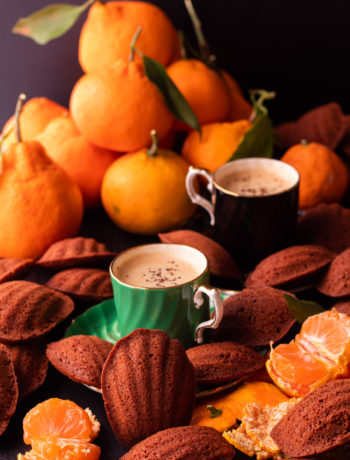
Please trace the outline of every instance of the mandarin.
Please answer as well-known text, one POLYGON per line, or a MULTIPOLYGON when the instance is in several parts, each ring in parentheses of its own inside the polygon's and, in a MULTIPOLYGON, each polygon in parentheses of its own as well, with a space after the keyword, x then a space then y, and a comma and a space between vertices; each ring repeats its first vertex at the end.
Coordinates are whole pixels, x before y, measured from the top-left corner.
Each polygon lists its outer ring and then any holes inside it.
POLYGON ((303 209, 315 206, 320 203, 339 202, 345 194, 348 184, 348 173, 345 165, 338 155, 334 151, 323 145, 315 142, 309 143, 303 142, 292 147, 286 151, 281 160, 295 167, 300 176, 299 197, 299 208, 303 209))
POLYGON ((0 175, 0 191, 2 199, 0 210, 0 257, 21 258, 39 258, 51 244, 61 239, 73 236, 78 232, 81 223, 83 212, 83 202, 82 195, 78 187, 69 177, 62 168, 49 158, 41 144, 36 141, 29 141, 11 145, 7 151, 2 155, 2 171, 0 175))
POLYGON ((195 212, 195 207, 191 202, 187 194, 185 186, 185 179, 189 165, 185 160, 175 153, 169 150, 157 148, 155 142, 150 149, 142 149, 137 152, 125 155, 116 160, 107 170, 103 180, 101 191, 102 204, 110 218, 121 228, 132 233, 149 234, 165 231, 186 221, 195 212))
POLYGON ((100 424, 96 419, 89 409, 84 410, 72 401, 56 398, 52 398, 38 404, 27 413, 23 421, 24 443, 32 445, 32 450, 23 455, 18 454, 18 460, 34 460, 43 458, 61 460, 97 460, 100 455, 100 447, 90 443, 98 436, 100 428, 100 424))
POLYGON ((49 157, 63 168, 71 178, 79 187, 82 193, 84 202, 84 209, 94 208, 100 204, 100 192, 103 176, 106 170, 119 155, 115 152, 100 148, 90 143, 78 130, 70 116, 56 118, 49 123, 44 131, 37 136, 36 140, 40 142, 44 147, 49 157))
POLYGON ((134 151, 149 145, 149 134, 152 129, 156 129, 160 139, 164 138, 172 128, 173 118, 167 107, 160 91, 146 76, 142 65, 135 62, 126 62, 118 59, 105 73, 85 75, 77 82, 73 90, 70 101, 71 115, 81 133, 92 143, 100 147, 121 152, 129 152, 134 151))
POLYGON ((244 135, 251 127, 251 123, 247 120, 241 120, 235 122, 213 123, 203 126, 201 137, 196 130, 189 133, 182 147, 182 155, 188 163, 196 167, 208 169, 213 172, 219 167, 230 160, 236 150, 244 135))
POLYGON ((199 60, 191 59, 182 59, 173 63, 166 69, 169 76, 188 102, 197 117, 200 125, 224 120, 228 115, 230 111, 231 102, 229 90, 223 78, 215 71, 199 60))
POLYGON ((303 396, 330 380, 337 378, 348 378, 350 374, 350 319, 348 315, 332 310, 309 317, 303 324, 300 332, 290 344, 281 344, 271 351, 266 366, 271 378, 283 391, 291 396, 303 396))
MULTIPOLYGON (((68 114, 68 110, 62 106, 44 97, 37 97, 29 100, 24 104, 20 116, 21 135, 23 141, 33 140, 38 134, 44 130, 48 123, 56 117, 63 116, 68 114)), ((3 150, 5 150, 12 144, 17 142, 14 130, 15 121, 13 115, 4 125, 2 133, 6 135, 10 131, 12 131, 6 138, 3 143, 3 150)))
POLYGON ((228 116, 226 121, 235 121, 245 119, 249 119, 253 112, 253 108, 251 104, 245 99, 242 91, 240 87, 234 78, 225 71, 221 71, 222 76, 229 89, 231 100, 231 108, 228 116))
MULTIPOLYGON (((127 60, 130 53, 130 43, 137 28, 141 27, 143 31, 137 46, 142 53, 158 61, 164 65, 169 65, 174 59, 180 55, 180 43, 178 35, 170 20, 161 9, 149 3, 137 1, 112 1, 107 3, 95 2, 91 7, 86 21, 81 32, 79 44, 79 62, 86 73, 96 72, 103 72, 118 59, 127 60)), ((136 55, 135 59, 140 62, 140 57, 136 55)))

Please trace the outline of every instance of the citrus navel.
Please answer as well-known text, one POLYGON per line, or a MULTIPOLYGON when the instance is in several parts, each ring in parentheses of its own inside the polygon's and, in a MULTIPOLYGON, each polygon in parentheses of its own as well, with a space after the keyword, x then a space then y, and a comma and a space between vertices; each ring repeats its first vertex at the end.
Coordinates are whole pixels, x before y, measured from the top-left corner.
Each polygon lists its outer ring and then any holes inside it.
POLYGON ((119 155, 115 152, 100 148, 90 143, 78 130, 70 116, 56 118, 49 123, 44 131, 39 134, 36 138, 44 147, 49 157, 63 168, 71 178, 79 187, 82 193, 84 202, 84 208, 87 209, 95 207, 100 203, 100 189, 104 173, 108 167, 119 155))
POLYGON ((170 130, 174 119, 167 107, 160 91, 146 76, 142 65, 136 62, 127 62, 120 60, 114 63, 105 73, 86 74, 77 82, 73 90, 70 101, 71 115, 81 133, 92 143, 100 147, 121 152, 131 152, 147 146, 149 142, 149 133, 152 129, 156 129, 160 139, 164 138, 170 130))
POLYGON ((321 144, 315 142, 309 143, 304 142, 296 145, 286 151, 281 160, 295 167, 300 175, 299 200, 299 207, 302 209, 311 207, 320 203, 339 202, 344 195, 346 191, 348 183, 348 173, 345 165, 338 155, 327 147, 321 144))
POLYGON ((228 116, 230 109, 230 97, 229 90, 225 82, 221 76, 201 61, 193 59, 182 59, 173 63, 166 69, 169 76, 188 102, 198 119, 200 125, 223 120, 228 116))
POLYGON ((247 130, 251 128, 251 123, 247 120, 219 123, 213 123, 202 126, 202 133, 201 137, 197 131, 192 131, 187 137, 182 148, 182 155, 188 163, 196 167, 208 169, 213 172, 219 167, 228 161, 234 153, 247 130))
POLYGON ((235 121, 243 119, 249 119, 252 113, 253 109, 252 105, 245 99, 242 91, 240 87, 233 77, 225 71, 221 71, 221 74, 228 87, 231 99, 231 106, 229 114, 227 118, 228 121, 235 121))
MULTIPOLYGON (((48 123, 55 118, 61 116, 68 114, 68 110, 62 106, 44 97, 37 97, 28 100, 23 106, 20 116, 21 134, 23 141, 33 140, 40 132, 44 130, 48 123)), ((17 141, 14 130, 14 125, 15 121, 13 115, 4 125, 2 133, 5 134, 12 131, 6 138, 3 143, 3 150, 6 150, 9 146, 17 141)))
POLYGON ((178 155, 170 150, 157 149, 155 142, 149 150, 145 149, 125 155, 116 160, 107 170, 103 180, 101 194, 103 206, 110 217, 119 227, 130 232, 144 234, 153 234, 167 230, 184 222, 194 213, 195 207, 188 198, 185 186, 185 179, 188 169, 188 163, 178 155))
MULTIPOLYGON (((142 26, 142 34, 138 41, 137 47, 144 54, 160 62, 164 65, 168 65, 172 60, 174 56, 179 55, 180 44, 177 32, 169 19, 161 9, 147 2, 133 1, 112 1, 107 3, 95 2, 91 7, 86 21, 81 32, 79 46, 79 62, 86 73, 98 71, 103 72, 118 59, 127 60, 130 53, 130 43, 137 28, 142 26)), ((136 56, 135 60, 140 60, 140 56, 136 56)))

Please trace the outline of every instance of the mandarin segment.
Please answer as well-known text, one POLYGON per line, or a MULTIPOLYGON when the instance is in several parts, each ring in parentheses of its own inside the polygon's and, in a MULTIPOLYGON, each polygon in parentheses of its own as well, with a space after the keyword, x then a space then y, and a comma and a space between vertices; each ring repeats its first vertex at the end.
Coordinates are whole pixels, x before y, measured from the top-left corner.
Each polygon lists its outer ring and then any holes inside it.
POLYGON ((27 444, 32 444, 33 440, 42 437, 52 437, 89 442, 93 440, 97 436, 99 429, 99 424, 96 420, 92 420, 88 413, 72 401, 55 398, 51 398, 39 404, 30 410, 26 415, 23 421, 24 441, 27 444))
POLYGON ((71 440, 61 439, 54 437, 41 437, 33 440, 32 445, 32 450, 27 452, 23 455, 19 454, 16 460, 45 460, 49 459, 62 460, 97 460, 100 458, 101 450, 99 447, 93 444, 85 442, 71 440))
POLYGON ((332 379, 349 377, 350 351, 350 318, 345 314, 332 310, 309 317, 304 323, 300 332, 293 341, 288 344, 282 344, 271 350, 266 366, 271 378, 283 391, 292 396, 304 396, 312 390, 332 379))

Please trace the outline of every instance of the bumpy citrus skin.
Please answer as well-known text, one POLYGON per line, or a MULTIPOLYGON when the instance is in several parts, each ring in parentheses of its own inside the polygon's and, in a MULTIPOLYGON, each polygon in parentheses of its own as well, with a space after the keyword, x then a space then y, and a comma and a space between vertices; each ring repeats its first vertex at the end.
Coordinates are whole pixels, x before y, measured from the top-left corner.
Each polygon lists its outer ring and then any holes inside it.
POLYGON ((56 118, 49 123, 44 131, 35 138, 44 146, 49 157, 63 168, 70 177, 79 187, 82 193, 84 202, 84 209, 90 209, 96 207, 100 204, 100 189, 104 173, 108 167, 118 156, 118 154, 109 150, 100 148, 90 143, 77 129, 72 119, 68 116, 56 118))
POLYGON ((224 120, 229 115, 231 104, 231 100, 228 87, 221 76, 202 62, 194 59, 183 59, 175 62, 166 69, 169 76, 173 81, 188 102, 198 119, 200 125, 224 120))
POLYGON ((146 76, 142 65, 134 62, 127 62, 120 60, 114 63, 107 71, 101 74, 88 74, 82 77, 76 84, 71 95, 70 106, 72 117, 80 132, 92 143, 100 147, 121 152, 130 152, 135 151, 148 145, 150 137, 150 130, 155 129, 160 140, 164 138, 170 130, 174 119, 167 107, 160 91, 146 76))
MULTIPOLYGON (((147 2, 134 1, 111 1, 106 3, 96 2, 91 6, 87 19, 82 29, 79 44, 79 61, 85 73, 98 72, 104 72, 106 68, 119 59, 127 60, 130 53, 130 45, 137 28, 141 27, 141 33, 137 41, 137 48, 144 54, 167 66, 175 57, 180 55, 180 42, 176 31, 170 20, 161 9, 147 2)), ((141 58, 137 55, 135 59, 141 63, 141 58)))
POLYGON ((39 258, 51 244, 64 238, 75 236, 79 229, 83 214, 83 202, 82 195, 78 187, 61 168, 50 159, 41 145, 35 141, 13 144, 2 156, 2 171, 0 175, 0 191, 2 199, 0 210, 0 257, 39 258))
POLYGON ((298 144, 292 147, 282 156, 281 160, 295 167, 300 175, 299 198, 299 207, 303 209, 311 207, 321 203, 339 202, 344 195, 346 191, 348 183, 348 173, 345 165, 338 155, 327 147, 315 142, 307 144, 298 144))
MULTIPOLYGON (((64 107, 44 97, 37 97, 28 100, 23 106, 19 119, 22 140, 27 141, 34 140, 35 137, 45 129, 49 122, 57 117, 68 115, 68 110, 64 107)), ((3 151, 7 150, 9 146, 17 142, 17 141, 14 129, 14 116, 12 116, 5 124, 3 128, 3 135, 11 131, 11 132, 6 138, 3 143, 3 151)))
POLYGON ((212 123, 202 127, 202 133, 201 137, 197 131, 192 131, 187 137, 182 148, 182 155, 188 163, 196 167, 208 169, 213 172, 219 167, 228 161, 233 155, 244 135, 251 127, 251 123, 247 120, 242 120, 236 122, 212 123))
POLYGON ((249 119, 253 111, 252 105, 245 99, 242 91, 240 87, 234 78, 225 71, 221 71, 221 74, 225 82, 228 87, 230 94, 231 102, 231 106, 227 121, 236 121, 244 119, 249 119))
POLYGON ((147 148, 138 152, 123 156, 115 161, 106 172, 102 183, 101 194, 103 206, 110 217, 119 227, 130 232, 144 234, 154 234, 158 232, 167 230, 186 221, 194 213, 195 207, 188 198, 185 187, 185 179, 188 169, 188 164, 178 155, 171 151, 161 149, 156 156, 150 158, 147 154, 147 148))

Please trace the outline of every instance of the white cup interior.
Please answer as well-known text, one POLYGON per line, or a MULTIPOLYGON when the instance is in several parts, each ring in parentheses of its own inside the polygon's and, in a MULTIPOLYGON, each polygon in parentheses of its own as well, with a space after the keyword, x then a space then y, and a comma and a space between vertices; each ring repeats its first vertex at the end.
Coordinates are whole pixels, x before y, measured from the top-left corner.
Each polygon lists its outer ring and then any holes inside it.
MULTIPOLYGON (((180 259, 189 264, 195 268, 196 276, 192 279, 195 280, 207 270, 208 264, 206 256, 198 250, 188 246, 176 244, 155 243, 153 244, 144 245, 131 248, 119 254, 112 262, 110 268, 111 275, 118 279, 118 281, 127 284, 123 281, 120 280, 120 273, 128 262, 136 257, 159 254, 165 254, 170 257, 175 257, 176 259, 180 259)), ((193 280, 188 280, 185 284, 192 281, 193 280)))
MULTIPOLYGON (((280 194, 296 186, 299 180, 299 174, 295 168, 288 164, 279 160, 268 158, 251 157, 249 158, 240 159, 229 162, 218 168, 214 174, 214 182, 216 187, 231 195, 239 196, 239 194, 226 189, 220 183, 234 172, 242 171, 242 170, 258 168, 263 168, 283 178, 285 182, 285 188, 281 189, 276 193, 272 193, 269 195, 280 194)), ((263 196, 269 196, 268 194, 263 196)), ((257 199, 257 196, 253 197, 257 199)))

